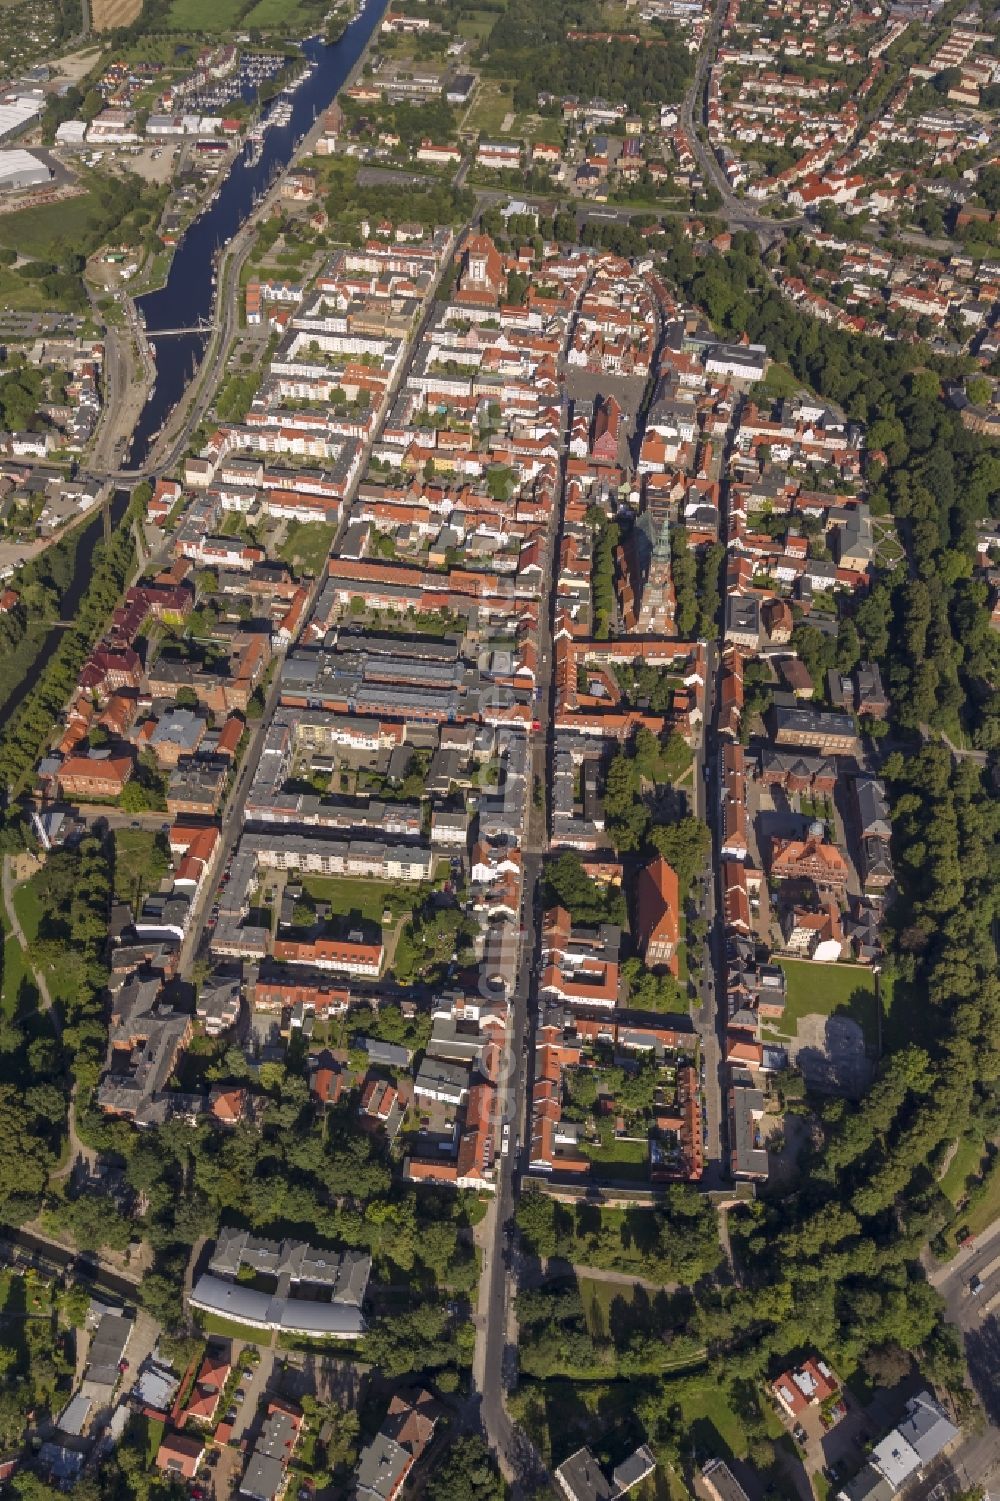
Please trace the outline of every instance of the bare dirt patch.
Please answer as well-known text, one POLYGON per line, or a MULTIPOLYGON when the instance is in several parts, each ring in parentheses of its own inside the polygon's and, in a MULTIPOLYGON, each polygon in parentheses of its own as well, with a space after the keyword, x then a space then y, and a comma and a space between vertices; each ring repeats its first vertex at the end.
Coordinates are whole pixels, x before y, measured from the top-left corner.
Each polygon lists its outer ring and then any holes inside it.
POLYGON ((54 78, 59 82, 66 81, 75 83, 86 76, 95 66, 101 54, 101 48, 90 46, 78 52, 67 55, 57 60, 53 65, 54 78))

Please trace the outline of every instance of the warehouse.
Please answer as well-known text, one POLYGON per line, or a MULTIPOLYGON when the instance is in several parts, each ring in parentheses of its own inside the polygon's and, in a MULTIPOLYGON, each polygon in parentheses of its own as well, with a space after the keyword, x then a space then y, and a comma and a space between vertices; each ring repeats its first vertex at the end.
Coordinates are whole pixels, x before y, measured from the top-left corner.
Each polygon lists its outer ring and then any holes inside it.
POLYGON ((0 151, 0 191, 13 191, 47 184, 53 175, 50 169, 44 162, 27 151, 22 149, 0 151))
POLYGON ((43 106, 43 97, 39 96, 7 96, 0 104, 0 140, 19 132, 36 116, 41 113, 43 106))

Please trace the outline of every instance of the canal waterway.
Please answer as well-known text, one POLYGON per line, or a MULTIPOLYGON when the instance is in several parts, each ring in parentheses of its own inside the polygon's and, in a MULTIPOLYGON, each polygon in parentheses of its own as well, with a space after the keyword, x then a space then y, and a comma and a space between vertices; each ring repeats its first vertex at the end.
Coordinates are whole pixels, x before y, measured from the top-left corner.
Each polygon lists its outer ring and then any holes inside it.
POLYGON ((159 430, 183 394, 206 350, 206 333, 156 336, 157 329, 189 328, 211 318, 216 290, 213 280, 218 257, 244 223, 278 172, 288 164, 298 144, 318 115, 332 103, 358 61, 385 8, 387 0, 368 0, 337 42, 329 46, 315 38, 304 42, 304 57, 315 66, 290 96, 280 95, 263 109, 264 121, 282 99, 291 104, 291 117, 286 125, 274 124, 265 130, 260 158, 251 165, 243 152, 236 159, 208 208, 191 224, 174 255, 165 286, 137 300, 149 337, 156 347, 156 381, 135 427, 128 462, 141 467, 159 430))

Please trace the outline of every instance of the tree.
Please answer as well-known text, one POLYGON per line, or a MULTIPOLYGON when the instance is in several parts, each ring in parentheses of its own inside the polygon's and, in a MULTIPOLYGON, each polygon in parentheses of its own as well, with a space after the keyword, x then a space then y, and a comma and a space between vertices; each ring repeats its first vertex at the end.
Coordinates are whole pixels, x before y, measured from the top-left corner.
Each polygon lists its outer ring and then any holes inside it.
POLYGON ((573 922, 584 925, 594 925, 604 922, 625 923, 624 899, 619 888, 610 886, 602 887, 584 871, 580 855, 574 851, 565 851, 546 864, 543 879, 543 900, 547 906, 562 906, 568 911, 573 922))
POLYGON ((842 673, 850 673, 856 667, 861 655, 861 645, 857 630, 853 622, 847 617, 839 622, 836 650, 836 667, 842 673))
POLYGON ((457 1438, 426 1484, 425 1491, 429 1501, 504 1501, 506 1488, 493 1459, 482 1439, 477 1435, 457 1438))
POLYGON ((656 826, 652 830, 650 838, 657 851, 673 868, 677 874, 680 891, 686 893, 694 876, 706 860, 711 844, 711 835, 707 826, 692 815, 686 815, 674 823, 656 826))

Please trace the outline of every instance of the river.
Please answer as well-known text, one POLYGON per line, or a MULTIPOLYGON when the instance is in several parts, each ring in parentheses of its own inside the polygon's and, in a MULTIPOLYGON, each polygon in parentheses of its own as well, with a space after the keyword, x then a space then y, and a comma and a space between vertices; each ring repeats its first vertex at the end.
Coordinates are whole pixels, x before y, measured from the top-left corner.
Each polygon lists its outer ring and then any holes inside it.
MULTIPOLYGON (((272 126, 265 132, 261 160, 250 166, 242 153, 237 157, 209 207, 190 226, 176 252, 164 287, 137 300, 156 350, 156 380, 134 430, 128 463, 136 467, 143 465, 155 437, 184 392, 204 354, 208 337, 204 334, 166 335, 157 341, 156 330, 191 326, 211 317, 215 292, 212 280, 216 252, 226 246, 253 210, 255 196, 267 188, 275 173, 290 162, 298 141, 312 127, 315 117, 332 103, 361 55, 386 6, 387 0, 368 0, 364 8, 333 46, 314 38, 303 44, 306 57, 316 65, 293 94, 290 123, 272 126)), ((277 101, 273 101, 264 110, 265 119, 277 101)))

